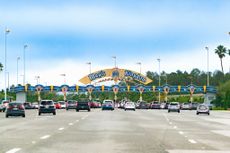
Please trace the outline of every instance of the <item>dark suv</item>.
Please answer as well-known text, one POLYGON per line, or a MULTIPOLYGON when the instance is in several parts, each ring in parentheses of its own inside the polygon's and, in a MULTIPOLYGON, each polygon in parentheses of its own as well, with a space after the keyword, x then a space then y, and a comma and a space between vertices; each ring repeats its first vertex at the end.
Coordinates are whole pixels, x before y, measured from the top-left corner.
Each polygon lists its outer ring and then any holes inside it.
POLYGON ((42 100, 40 103, 40 105, 38 111, 38 115, 41 115, 41 113, 53 113, 53 115, 56 115, 56 109, 54 105, 54 102, 51 100, 42 100))
POLYGON ((20 116, 25 117, 25 109, 23 104, 19 102, 10 102, 7 108, 6 109, 6 118, 8 118, 8 116, 20 116))
POLYGON ((90 105, 88 101, 79 101, 78 103, 77 101, 76 111, 78 112, 80 110, 86 110, 90 111, 90 105))

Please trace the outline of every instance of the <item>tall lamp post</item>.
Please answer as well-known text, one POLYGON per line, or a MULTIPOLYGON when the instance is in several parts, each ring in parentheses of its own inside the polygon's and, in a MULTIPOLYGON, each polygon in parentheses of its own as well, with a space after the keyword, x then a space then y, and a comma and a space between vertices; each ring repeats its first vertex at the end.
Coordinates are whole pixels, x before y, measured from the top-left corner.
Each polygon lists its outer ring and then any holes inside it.
POLYGON ((7 74, 8 80, 7 78, 8 82, 7 80, 8 84, 8 91, 10 91, 10 82, 9 84, 10 80, 9 82, 10 77, 10 73, 8 71, 7 74))
POLYGON ((59 75, 63 76, 64 80, 64 84, 66 84, 66 74, 61 74, 59 75))
POLYGON ((40 82, 40 76, 35 76, 36 82, 37 80, 37 86, 40 82))
POLYGON ((135 63, 138 64, 140 67, 140 75, 141 73, 141 64, 143 63, 140 62, 135 63))
MULTIPOLYGON (((161 79, 160 76, 161 76, 160 71, 160 59, 157 59, 157 60, 159 64, 159 89, 160 87, 161 82, 160 84, 161 79)), ((160 89, 159 91, 159 104, 160 102, 160 89)))
POLYGON ((17 86, 18 84, 18 70, 19 66, 18 66, 20 58, 21 57, 17 57, 17 86))
POLYGON ((113 56, 111 57, 115 60, 114 61, 115 68, 117 68, 116 57, 117 56, 113 56))
POLYGON ((7 73, 7 36, 10 32, 10 30, 6 28, 5 31, 5 67, 4 71, 5 85, 5 94, 4 99, 7 100, 7 92, 6 87, 7 85, 6 86, 7 82, 6 79, 7 81, 7 75, 6 77, 7 73))
POLYGON ((204 48, 207 50, 207 86, 209 86, 209 48, 207 47, 204 48))
POLYGON ((25 60, 26 60, 25 57, 25 53, 26 49, 28 46, 26 43, 23 47, 23 59, 24 71, 23 84, 25 87, 26 79, 26 73, 25 75, 26 71, 26 69, 25 71, 26 67, 25 60))

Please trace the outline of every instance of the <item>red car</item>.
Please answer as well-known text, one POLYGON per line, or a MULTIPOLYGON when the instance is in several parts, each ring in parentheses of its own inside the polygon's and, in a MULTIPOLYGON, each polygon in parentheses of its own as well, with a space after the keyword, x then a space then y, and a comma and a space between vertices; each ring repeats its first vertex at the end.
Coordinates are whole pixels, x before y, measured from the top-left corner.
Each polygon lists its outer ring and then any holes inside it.
POLYGON ((61 109, 61 104, 57 102, 54 103, 56 109, 61 109))

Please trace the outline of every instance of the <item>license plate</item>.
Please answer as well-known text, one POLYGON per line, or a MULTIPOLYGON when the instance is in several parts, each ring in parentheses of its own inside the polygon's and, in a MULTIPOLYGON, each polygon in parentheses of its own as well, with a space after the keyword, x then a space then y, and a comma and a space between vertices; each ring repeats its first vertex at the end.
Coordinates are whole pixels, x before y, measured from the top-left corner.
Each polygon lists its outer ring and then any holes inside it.
POLYGON ((18 110, 18 108, 13 108, 13 110, 18 110))
POLYGON ((49 106, 45 106, 45 108, 49 108, 49 106))

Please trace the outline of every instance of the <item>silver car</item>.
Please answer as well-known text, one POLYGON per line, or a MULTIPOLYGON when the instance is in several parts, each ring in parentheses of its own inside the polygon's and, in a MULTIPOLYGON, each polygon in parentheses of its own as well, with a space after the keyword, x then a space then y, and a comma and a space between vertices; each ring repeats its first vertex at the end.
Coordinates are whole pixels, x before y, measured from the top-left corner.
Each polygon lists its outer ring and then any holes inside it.
POLYGON ((197 112, 196 113, 197 115, 202 114, 206 114, 210 115, 209 106, 205 104, 201 104, 197 106, 197 112))
POLYGON ((168 107, 168 113, 172 111, 180 113, 180 106, 179 102, 171 102, 168 107))

